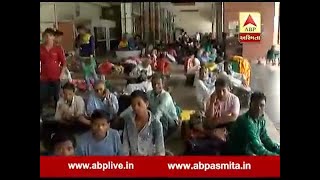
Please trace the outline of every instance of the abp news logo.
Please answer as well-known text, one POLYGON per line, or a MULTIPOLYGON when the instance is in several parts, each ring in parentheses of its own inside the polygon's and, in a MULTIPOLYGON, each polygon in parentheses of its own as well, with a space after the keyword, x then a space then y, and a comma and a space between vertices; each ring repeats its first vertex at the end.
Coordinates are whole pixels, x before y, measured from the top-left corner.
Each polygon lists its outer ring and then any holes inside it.
POLYGON ((241 43, 246 42, 260 42, 261 40, 261 14, 257 12, 240 12, 239 17, 239 40, 241 43))

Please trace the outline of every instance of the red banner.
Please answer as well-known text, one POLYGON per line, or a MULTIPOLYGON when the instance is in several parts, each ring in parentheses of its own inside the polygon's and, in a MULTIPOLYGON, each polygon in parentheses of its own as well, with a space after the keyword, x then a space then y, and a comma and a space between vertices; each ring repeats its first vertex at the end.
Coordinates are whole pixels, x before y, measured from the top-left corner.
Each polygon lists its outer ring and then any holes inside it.
POLYGON ((44 157, 40 157, 40 177, 280 177, 280 156, 240 156, 236 157, 218 156, 202 156, 198 157, 190 156, 151 157, 125 157, 121 156, 103 157, 53 157, 48 156, 44 157))

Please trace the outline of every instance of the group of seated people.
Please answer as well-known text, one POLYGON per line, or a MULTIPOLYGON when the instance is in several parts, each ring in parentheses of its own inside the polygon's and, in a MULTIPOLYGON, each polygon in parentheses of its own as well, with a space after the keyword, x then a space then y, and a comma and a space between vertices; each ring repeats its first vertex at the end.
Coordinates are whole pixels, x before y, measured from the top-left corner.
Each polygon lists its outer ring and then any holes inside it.
POLYGON ((251 96, 249 110, 245 113, 239 116, 240 108, 239 98, 229 91, 229 79, 222 77, 216 80, 214 84, 214 89, 207 100, 203 100, 202 107, 202 113, 199 113, 191 117, 190 121, 184 124, 182 134, 187 141, 185 155, 280 155, 280 145, 272 141, 268 135, 266 129, 266 121, 264 115, 264 111, 266 100, 266 96, 260 92, 254 92, 251 96))
POLYGON ((165 139, 177 129, 179 122, 179 118, 175 108, 175 104, 170 94, 164 90, 163 79, 160 74, 153 74, 151 79, 152 89, 147 91, 135 90, 130 93, 130 105, 122 112, 119 111, 119 104, 118 97, 107 89, 104 81, 96 81, 94 88, 94 92, 91 92, 89 97, 85 102, 83 98, 75 94, 76 88, 72 83, 66 83, 63 87, 63 95, 60 99, 57 104, 54 121, 47 121, 43 120, 41 137, 50 154, 60 155, 61 154, 89 156, 98 155, 129 155, 133 156, 137 155, 142 156, 165 155, 165 149, 164 145, 165 139), (77 139, 77 145, 70 134, 80 135, 77 139), (52 145, 52 142, 57 143, 52 145))
MULTIPOLYGON (((64 95, 59 101, 55 118, 56 129, 52 131, 49 126, 51 122, 44 122, 43 126, 43 130, 48 132, 49 141, 48 148, 50 155, 69 155, 92 156, 96 155, 111 156, 116 155, 139 156, 162 156, 166 155, 165 144, 165 140, 174 132, 178 129, 180 123, 173 100, 169 93, 164 90, 161 76, 157 74, 152 76, 152 82, 153 90, 146 92, 138 90, 131 93, 130 98, 130 106, 118 116, 116 112, 117 108, 116 102, 117 98, 105 89, 103 89, 104 83, 96 84, 95 89, 96 93, 91 95, 86 106, 84 101, 81 97, 74 94, 74 88, 72 84, 67 83, 63 88, 64 95), (76 139, 70 134, 72 132, 82 134, 76 139), (101 107, 97 106, 94 108, 93 102, 100 102, 101 107), (119 123, 120 118, 123 121, 121 126, 113 125, 119 123)), ((266 103, 266 96, 260 92, 254 92, 251 96, 249 110, 240 116, 240 105, 239 98, 229 91, 229 83, 228 79, 221 77, 216 80, 214 84, 215 89, 203 105, 203 113, 195 114, 181 127, 186 129, 183 137, 186 141, 186 147, 184 155, 280 155, 280 145, 272 141, 268 135, 266 129, 266 120, 264 116, 264 110, 266 103)))
POLYGON ((141 39, 141 36, 139 35, 133 36, 135 37, 130 37, 130 35, 128 34, 124 34, 124 35, 119 43, 118 48, 118 50, 141 50, 143 48, 144 44, 141 39))
MULTIPOLYGON (((149 56, 144 57, 134 63, 128 74, 129 78, 126 88, 120 96, 110 91, 106 86, 105 81, 96 80, 87 100, 76 94, 76 86, 70 82, 63 85, 63 94, 57 103, 54 121, 43 121, 41 137, 50 155, 70 155, 91 156, 100 155, 111 156, 116 155, 139 156, 164 156, 168 154, 165 148, 165 141, 177 130, 180 125, 179 111, 172 97, 166 89, 164 76, 169 74, 169 66, 165 51, 158 53, 155 48, 149 56), (127 101, 127 105, 122 105, 123 98, 127 101), (76 139, 73 135, 78 135, 76 139)), ((183 136, 186 141, 186 148, 185 155, 217 155, 221 154, 232 155, 276 155, 280 153, 280 146, 272 141, 266 133, 264 110, 266 99, 264 93, 255 93, 251 95, 249 111, 239 117, 240 107, 240 102, 238 97, 230 91, 230 82, 235 86, 236 82, 242 84, 241 74, 233 72, 228 63, 218 56, 215 61, 217 66, 216 71, 210 72, 208 68, 195 57, 195 53, 189 53, 187 60, 189 65, 188 72, 192 69, 195 76, 196 95, 200 113, 193 115, 191 119, 185 123, 186 132, 183 136)))

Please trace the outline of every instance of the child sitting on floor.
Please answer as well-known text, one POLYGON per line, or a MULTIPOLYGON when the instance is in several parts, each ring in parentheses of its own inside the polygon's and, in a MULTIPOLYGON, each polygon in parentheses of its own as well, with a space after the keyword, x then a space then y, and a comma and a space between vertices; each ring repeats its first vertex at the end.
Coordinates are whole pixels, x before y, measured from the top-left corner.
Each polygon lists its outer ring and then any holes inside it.
POLYGON ((50 149, 49 155, 60 156, 74 156, 75 154, 76 142, 75 138, 71 135, 66 133, 60 132, 59 133, 53 134, 51 138, 50 149))
POLYGON ((90 131, 83 134, 79 137, 79 143, 76 150, 76 154, 80 156, 115 156, 120 155, 120 148, 121 142, 119 133, 115 130, 110 128, 110 114, 105 111, 101 110, 96 110, 92 113, 91 118, 92 122, 90 131))

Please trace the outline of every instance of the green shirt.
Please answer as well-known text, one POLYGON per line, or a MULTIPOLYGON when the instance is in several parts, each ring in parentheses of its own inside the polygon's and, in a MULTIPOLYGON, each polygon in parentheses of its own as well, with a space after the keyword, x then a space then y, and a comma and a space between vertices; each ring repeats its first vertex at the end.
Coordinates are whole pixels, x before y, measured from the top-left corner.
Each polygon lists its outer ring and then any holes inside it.
POLYGON ((278 58, 278 57, 280 53, 279 51, 270 49, 269 51, 268 49, 267 55, 267 59, 271 59, 269 60, 273 59, 271 60, 278 58))
POLYGON ((94 73, 96 66, 96 65, 95 61, 92 57, 89 64, 84 63, 83 70, 84 75, 87 76, 92 76, 93 72, 94 73))
POLYGON ((272 141, 267 134, 266 127, 266 121, 263 116, 259 118, 255 119, 251 118, 248 112, 238 117, 235 123, 230 132, 228 143, 228 152, 233 154, 240 155, 280 155, 280 146, 272 141))

